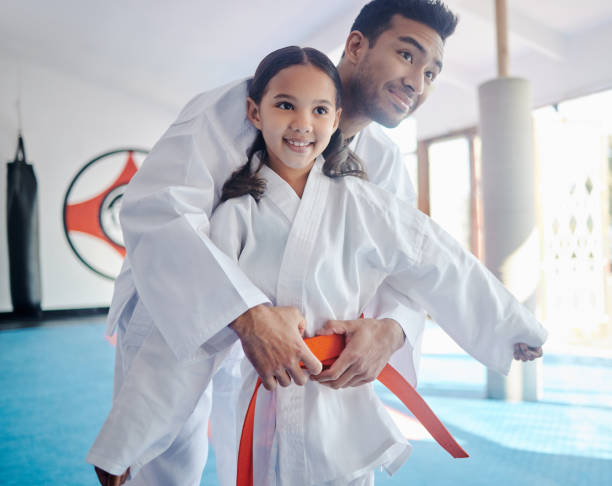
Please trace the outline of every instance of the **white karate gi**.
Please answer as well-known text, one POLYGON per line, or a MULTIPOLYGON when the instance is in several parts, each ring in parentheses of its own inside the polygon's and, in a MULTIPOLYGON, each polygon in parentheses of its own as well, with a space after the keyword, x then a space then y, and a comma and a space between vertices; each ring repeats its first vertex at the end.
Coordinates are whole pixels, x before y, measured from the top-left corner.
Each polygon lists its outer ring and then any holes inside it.
MULTIPOLYGON (((246 117, 247 81, 240 81, 200 95, 189 103, 155 146, 129 185, 122 202, 121 221, 127 256, 117 280, 108 318, 108 335, 118 330, 113 407, 86 460, 113 474, 121 474, 129 465, 134 479, 127 484, 175 484, 183 486, 197 484, 207 456, 207 422, 210 409, 210 392, 203 393, 229 345, 237 336, 227 325, 248 309, 269 299, 242 272, 238 266, 215 247, 208 238, 209 218, 219 199, 222 186, 234 170, 245 163, 247 150, 254 139, 255 131, 246 117), (189 378, 177 379, 182 372, 189 378)), ((414 204, 415 194, 399 150, 378 127, 371 125, 358 134, 351 146, 365 163, 371 181, 414 204)), ((402 327, 406 336, 404 349, 394 355, 395 364, 414 384, 424 321, 424 312, 389 287, 381 290, 372 303, 368 316, 395 319, 402 327)))
MULTIPOLYGON (((329 319, 351 319, 359 315, 384 281, 401 295, 411 297, 423 307, 461 347, 491 369, 507 374, 512 360, 514 343, 524 342, 532 346, 542 346, 547 333, 537 321, 476 258, 425 215, 372 184, 354 177, 332 179, 322 174, 320 158, 311 171, 301 200, 289 185, 266 165, 259 171, 267 183, 266 191, 259 204, 249 195, 223 202, 212 215, 210 236, 213 242, 235 260, 255 285, 276 305, 298 307, 306 318, 306 336, 312 336, 329 319)), ((382 466, 390 473, 396 471, 409 455, 411 448, 375 394, 371 384, 337 390, 309 381, 304 387, 293 385, 270 392, 261 388, 255 413, 254 446, 254 486, 311 485, 343 485, 370 473, 375 467, 382 466)), ((239 400, 236 430, 240 430, 258 375, 246 358, 242 367, 243 385, 239 400)))

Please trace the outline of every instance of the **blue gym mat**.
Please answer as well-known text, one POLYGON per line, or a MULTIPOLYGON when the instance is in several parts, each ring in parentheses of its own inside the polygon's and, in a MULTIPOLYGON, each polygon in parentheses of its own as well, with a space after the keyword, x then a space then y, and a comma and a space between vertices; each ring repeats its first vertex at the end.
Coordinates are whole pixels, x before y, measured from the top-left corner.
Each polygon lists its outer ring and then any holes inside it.
MULTIPOLYGON (((376 473, 376 485, 565 486, 612 485, 612 360, 544 356, 545 379, 544 400, 538 403, 510 403, 482 399, 484 375, 483 367, 466 355, 424 355, 422 362, 420 390, 430 405, 470 455, 470 459, 454 460, 421 431, 394 396, 377 384, 376 390, 400 421, 414 448, 412 456, 392 478, 381 472, 376 473)), ((114 349, 104 338, 103 317, 95 317, 69 323, 0 331, 0 485, 38 486, 45 485, 81 486, 98 484, 92 469, 83 460, 111 404, 114 349)), ((202 485, 217 485, 214 452, 210 453, 202 485)))

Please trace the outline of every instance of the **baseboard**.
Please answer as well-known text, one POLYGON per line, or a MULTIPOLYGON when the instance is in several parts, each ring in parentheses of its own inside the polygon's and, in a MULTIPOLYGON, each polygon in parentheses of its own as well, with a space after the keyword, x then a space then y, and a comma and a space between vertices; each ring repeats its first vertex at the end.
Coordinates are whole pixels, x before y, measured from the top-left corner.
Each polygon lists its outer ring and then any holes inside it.
POLYGON ((43 310, 40 313, 27 315, 22 313, 8 312, 0 312, 0 329, 28 327, 37 326, 59 320, 70 320, 74 318, 103 315, 108 313, 108 307, 94 307, 90 308, 63 309, 43 310))

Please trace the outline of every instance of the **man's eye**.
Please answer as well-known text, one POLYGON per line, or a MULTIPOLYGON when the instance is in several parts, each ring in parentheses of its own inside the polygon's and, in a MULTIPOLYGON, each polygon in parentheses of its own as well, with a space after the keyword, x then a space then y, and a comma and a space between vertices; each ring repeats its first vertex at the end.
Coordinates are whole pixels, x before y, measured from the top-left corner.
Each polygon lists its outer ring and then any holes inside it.
POLYGON ((293 105, 291 103, 287 102, 281 102, 276 105, 276 106, 281 109, 284 110, 291 110, 293 109, 293 105))
POLYGON ((399 51, 400 54, 404 59, 405 60, 409 62, 412 62, 412 55, 410 52, 406 51, 399 51))
POLYGON ((328 109, 326 107, 322 106, 318 107, 316 107, 313 112, 319 115, 324 115, 328 113, 328 109))

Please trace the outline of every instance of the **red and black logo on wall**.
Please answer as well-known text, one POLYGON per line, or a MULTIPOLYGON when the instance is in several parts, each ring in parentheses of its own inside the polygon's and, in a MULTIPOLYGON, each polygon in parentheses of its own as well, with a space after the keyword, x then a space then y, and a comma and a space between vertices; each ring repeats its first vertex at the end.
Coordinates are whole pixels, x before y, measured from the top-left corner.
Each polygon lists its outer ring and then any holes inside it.
POLYGON ((69 245, 78 259, 90 270, 103 277, 113 279, 118 275, 125 252, 119 220, 119 212, 125 188, 142 163, 148 151, 130 148, 111 151, 98 156, 85 164, 74 177, 67 190, 63 206, 63 221, 65 234, 69 245))

